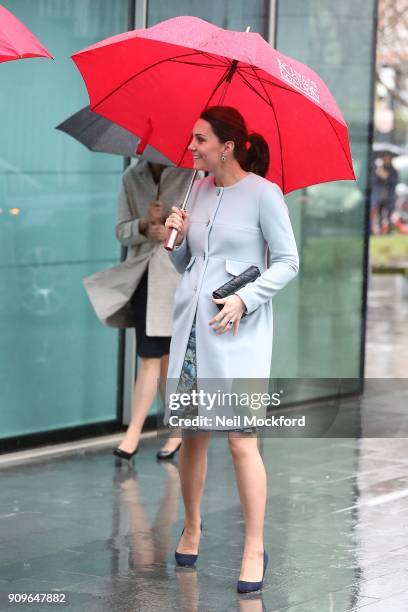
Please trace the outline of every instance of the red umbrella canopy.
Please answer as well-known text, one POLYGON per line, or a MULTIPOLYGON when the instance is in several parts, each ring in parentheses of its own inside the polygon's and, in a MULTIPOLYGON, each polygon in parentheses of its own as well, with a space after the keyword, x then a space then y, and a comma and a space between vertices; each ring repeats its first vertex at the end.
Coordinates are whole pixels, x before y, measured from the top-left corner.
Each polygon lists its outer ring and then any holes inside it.
POLYGON ((53 59, 53 57, 48 51, 24 25, 11 13, 0 4, 0 62, 4 62, 14 60, 33 57, 47 57, 53 59))
POLYGON ((271 159, 267 178, 280 185, 283 193, 322 182, 349 179, 355 180, 350 151, 347 126, 334 98, 325 84, 311 68, 276 51, 257 33, 227 31, 196 17, 182 16, 167 20, 150 28, 135 30, 111 37, 80 51, 72 56, 87 86, 91 109, 136 134, 144 134, 144 144, 150 144, 180 167, 193 167, 192 155, 187 149, 194 123, 207 105, 223 104, 237 108, 246 119, 248 130, 261 133, 268 141, 271 159))

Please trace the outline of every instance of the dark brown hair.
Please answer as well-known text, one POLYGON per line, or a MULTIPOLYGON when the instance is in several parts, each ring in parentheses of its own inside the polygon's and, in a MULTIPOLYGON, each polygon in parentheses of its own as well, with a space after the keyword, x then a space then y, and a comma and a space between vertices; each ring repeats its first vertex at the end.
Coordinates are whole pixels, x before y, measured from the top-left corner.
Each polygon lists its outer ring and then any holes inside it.
POLYGON ((245 171, 252 172, 263 177, 266 175, 269 165, 269 148, 264 136, 254 132, 248 134, 246 124, 244 118, 238 110, 232 107, 226 106, 213 106, 207 108, 201 113, 200 118, 210 123, 213 131, 220 141, 224 143, 230 140, 235 142, 235 147, 233 153, 236 160, 245 171), (247 142, 250 144, 247 149, 247 142))

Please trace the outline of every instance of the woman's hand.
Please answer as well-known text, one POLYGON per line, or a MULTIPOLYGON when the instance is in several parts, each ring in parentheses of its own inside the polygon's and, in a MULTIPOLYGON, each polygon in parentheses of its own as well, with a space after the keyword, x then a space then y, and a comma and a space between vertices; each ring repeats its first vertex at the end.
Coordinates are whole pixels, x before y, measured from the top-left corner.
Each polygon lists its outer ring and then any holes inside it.
POLYGON ((182 242, 187 232, 188 224, 188 213, 179 209, 178 207, 172 206, 172 212, 166 220, 165 225, 166 229, 176 229, 178 232, 177 238, 175 244, 178 245, 182 242))
POLYGON ((224 304, 224 306, 220 312, 208 323, 211 325, 218 335, 226 332, 233 328, 234 330, 233 336, 237 336, 241 318, 246 309, 246 305, 238 295, 234 294, 221 299, 213 299, 212 301, 217 304, 224 304), (233 326, 229 325, 229 321, 233 320, 233 326))
POLYGON ((149 220, 154 223, 160 223, 161 220, 164 214, 164 207, 162 202, 158 200, 154 200, 156 201, 153 201, 149 204, 148 209, 149 220))
POLYGON ((154 240, 161 241, 165 241, 167 235, 167 231, 164 225, 159 224, 159 225, 153 223, 149 223, 147 231, 147 237, 154 240))

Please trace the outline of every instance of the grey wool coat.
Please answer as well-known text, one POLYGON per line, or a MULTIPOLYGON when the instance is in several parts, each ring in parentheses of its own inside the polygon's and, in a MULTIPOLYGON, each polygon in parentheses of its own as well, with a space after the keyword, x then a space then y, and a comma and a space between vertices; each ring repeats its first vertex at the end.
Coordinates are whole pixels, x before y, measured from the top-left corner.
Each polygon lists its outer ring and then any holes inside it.
MULTIPOLYGON (((195 182, 188 202, 189 222, 187 234, 182 243, 168 254, 177 271, 182 275, 176 290, 173 314, 173 335, 171 340, 166 394, 175 390, 174 383, 180 376, 192 323, 196 316, 196 357, 197 379, 243 379, 256 378, 269 379, 272 355, 273 323, 272 301, 277 292, 297 275, 299 268, 299 258, 287 206, 279 186, 253 173, 250 173, 230 187, 217 187, 212 175, 195 182), (219 311, 212 299, 212 291, 246 269, 251 265, 257 265, 262 275, 236 292, 246 305, 247 315, 241 319, 237 337, 232 330, 218 335, 208 323, 219 311), (268 268, 267 255, 269 248, 271 262, 268 268)), ((169 414, 168 406, 166 406, 165 423, 169 414)))
POLYGON ((149 268, 146 315, 146 336, 172 336, 172 311, 175 291, 180 276, 169 260, 161 242, 149 239, 139 232, 139 220, 148 217, 148 207, 151 201, 158 199, 163 203, 165 216, 170 215, 172 205, 181 205, 191 180, 192 170, 169 167, 163 170, 159 183, 159 195, 147 162, 143 160, 132 164, 125 170, 119 195, 116 236, 120 243, 128 249, 126 261, 85 278, 83 282, 89 298, 100 320, 107 325, 120 328, 135 327, 134 315, 129 301, 138 285, 145 270, 149 268))

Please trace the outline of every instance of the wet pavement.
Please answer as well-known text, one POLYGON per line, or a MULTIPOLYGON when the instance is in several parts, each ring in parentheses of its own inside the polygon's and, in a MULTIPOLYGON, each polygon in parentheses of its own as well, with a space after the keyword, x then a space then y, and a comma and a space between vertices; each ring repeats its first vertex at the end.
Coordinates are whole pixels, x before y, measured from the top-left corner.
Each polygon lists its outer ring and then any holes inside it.
POLYGON ((408 606, 408 435, 404 418, 408 404, 408 385, 391 380, 406 373, 408 339, 406 307, 397 281, 379 277, 370 282, 366 375, 391 378, 367 389, 364 399, 342 401, 340 414, 348 423, 343 437, 299 438, 262 438, 259 443, 268 474, 268 502, 265 527, 265 547, 271 557, 262 594, 238 595, 235 590, 240 568, 243 536, 243 522, 227 440, 215 437, 210 443, 207 482, 202 507, 203 531, 196 569, 175 568, 174 551, 181 531, 183 513, 177 463, 157 463, 154 454, 163 442, 154 436, 144 439, 133 466, 115 461, 109 445, 100 448, 82 443, 78 450, 69 450, 69 444, 60 455, 51 450, 46 456, 0 465, 0 610, 24 609, 30 611, 67 609, 80 612, 149 612, 176 611, 191 612, 240 611, 343 612, 357 610, 372 612, 407 612, 408 606), (7 605, 7 593, 67 593, 68 604, 46 604, 7 605))
MULTIPOLYGON (((16 605, 6 606, 5 592, 67 592, 69 610, 94 611, 244 611, 342 612, 366 608, 370 612, 395 612, 408 610, 408 522, 408 439, 261 439, 260 444, 268 472, 269 490, 264 544, 271 558, 262 594, 255 596, 238 595, 234 590, 239 573, 243 534, 243 523, 226 439, 214 439, 210 442, 208 479, 202 507, 204 527, 196 570, 176 569, 173 555, 182 527, 182 509, 177 465, 172 463, 156 463, 154 452, 160 446, 155 438, 144 441, 133 467, 115 463, 109 449, 82 451, 20 465, 3 467, 0 476, 1 495, 0 508, 0 590, 3 594, 2 610, 16 609, 16 605)), ((25 610, 50 610, 49 605, 26 604, 25 610)))
POLYGON ((387 275, 379 274, 369 277, 368 305, 365 378, 408 378, 408 278, 400 274, 387 275))

